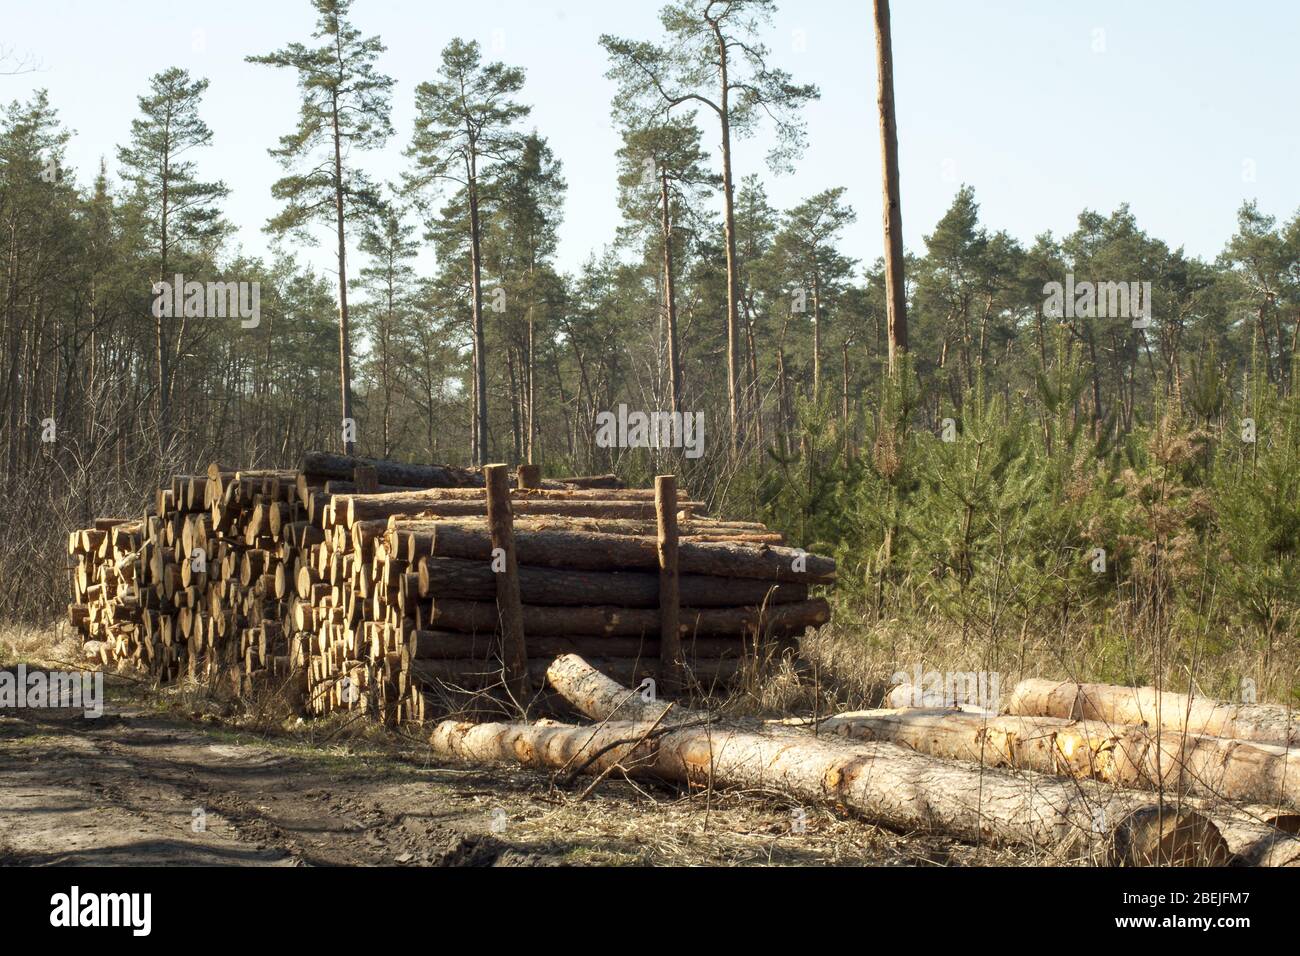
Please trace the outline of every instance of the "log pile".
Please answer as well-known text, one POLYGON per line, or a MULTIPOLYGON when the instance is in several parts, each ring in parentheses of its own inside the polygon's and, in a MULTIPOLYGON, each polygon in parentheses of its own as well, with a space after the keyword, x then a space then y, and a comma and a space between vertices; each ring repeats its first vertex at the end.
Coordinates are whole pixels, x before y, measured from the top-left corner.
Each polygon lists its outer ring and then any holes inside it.
POLYGON ((522 466, 512 484, 501 465, 481 471, 310 453, 297 470, 237 470, 213 463, 204 475, 175 476, 140 519, 105 519, 69 535, 73 600, 67 611, 90 653, 106 663, 127 662, 167 682, 181 678, 222 682, 240 696, 264 685, 290 688, 305 714, 362 709, 391 722, 417 721, 458 695, 501 690, 518 700, 542 686, 546 667, 558 654, 581 653, 599 662, 611 675, 634 684, 648 677, 685 689, 705 689, 732 679, 747 660, 780 651, 830 617, 827 602, 811 591, 834 580, 834 561, 784 546, 782 538, 759 523, 713 519, 684 491, 622 488, 612 475, 541 481, 532 466, 522 466))
MULTIPOLYGON (((596 724, 443 721, 434 728, 429 743, 439 756, 476 763, 503 762, 551 770, 568 777, 578 774, 646 776, 689 787, 724 786, 780 793, 808 802, 824 803, 902 831, 937 831, 973 841, 992 840, 1031 845, 1058 861, 1086 859, 1109 865, 1300 865, 1297 815, 1284 809, 1300 806, 1297 776, 1286 767, 1284 743, 1196 736, 1184 729, 1167 739, 1151 725, 1109 726, 1094 720, 945 708, 901 707, 842 714, 805 724, 720 717, 647 697, 613 681, 578 656, 558 657, 546 674, 551 687, 578 713, 596 724)), ((1043 682, 1026 682, 1013 695, 1020 709, 1047 709, 1043 701, 1068 697, 1060 686, 1054 695, 1036 695, 1043 682)), ((1257 704, 1252 725, 1277 727, 1280 709, 1257 704)), ((1090 697, 1125 699, 1124 689, 1090 685, 1090 697)), ((1162 710, 1173 702, 1153 700, 1162 710)))

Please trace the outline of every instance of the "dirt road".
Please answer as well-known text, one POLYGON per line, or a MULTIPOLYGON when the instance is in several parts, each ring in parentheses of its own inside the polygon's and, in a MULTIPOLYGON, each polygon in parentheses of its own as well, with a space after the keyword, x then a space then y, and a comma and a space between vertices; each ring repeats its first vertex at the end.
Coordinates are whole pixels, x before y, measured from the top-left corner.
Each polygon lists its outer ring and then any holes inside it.
POLYGON ((683 795, 612 781, 581 801, 587 781, 559 790, 542 773, 436 765, 417 742, 307 742, 295 735, 260 737, 214 723, 164 717, 146 702, 118 702, 96 720, 54 711, 0 710, 0 865, 123 864, 275 866, 330 865, 813 864, 937 864, 1006 862, 1004 857, 950 841, 903 836, 837 817, 828 810, 794 807, 742 794, 683 795))

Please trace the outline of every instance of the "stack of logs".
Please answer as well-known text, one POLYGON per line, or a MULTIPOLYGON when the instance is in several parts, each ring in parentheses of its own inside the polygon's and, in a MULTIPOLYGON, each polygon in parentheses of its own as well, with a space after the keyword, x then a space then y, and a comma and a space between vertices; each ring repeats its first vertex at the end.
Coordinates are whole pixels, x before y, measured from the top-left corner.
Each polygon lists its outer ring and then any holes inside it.
POLYGON ((809 589, 834 581, 834 561, 790 548, 760 523, 712 519, 666 475, 651 489, 625 489, 611 476, 541 481, 534 466, 521 466, 513 483, 504 465, 477 471, 311 453, 297 470, 240 471, 213 464, 203 476, 176 476, 142 519, 104 519, 69 536, 69 552, 75 560, 69 618, 102 662, 128 661, 166 681, 182 677, 221 682, 241 696, 267 685, 292 689, 307 714, 363 709, 391 722, 422 721, 431 703, 441 711, 468 692, 498 691, 516 699, 539 690, 546 666, 558 653, 583 653, 616 678, 635 684, 649 676, 674 689, 705 689, 732 679, 745 664, 779 652, 810 627, 828 620, 828 605, 809 589))

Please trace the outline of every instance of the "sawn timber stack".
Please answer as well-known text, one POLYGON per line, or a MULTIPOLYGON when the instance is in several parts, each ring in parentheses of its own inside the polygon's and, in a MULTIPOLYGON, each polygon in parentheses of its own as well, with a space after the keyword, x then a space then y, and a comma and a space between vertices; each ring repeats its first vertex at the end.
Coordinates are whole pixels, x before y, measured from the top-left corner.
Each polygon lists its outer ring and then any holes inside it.
MULTIPOLYGON (((502 689, 504 608, 499 597, 504 567, 489 514, 484 471, 310 453, 297 470, 239 470, 213 463, 204 475, 176 475, 140 518, 106 518, 69 535, 72 587, 69 621, 82 633, 88 654, 108 663, 126 661, 165 682, 185 678, 214 682, 241 696, 263 686, 287 688, 305 714, 364 709, 389 722, 418 721, 451 708, 463 695, 502 689)), ((525 654, 515 668, 537 688, 548 664, 560 653, 582 653, 618 680, 635 685, 647 676, 698 691, 732 679, 744 663, 778 652, 830 617, 827 602, 813 592, 834 582, 834 561, 791 548, 762 524, 706 517, 701 504, 673 487, 671 516, 653 489, 623 489, 613 475, 542 481, 525 465, 505 493, 525 654), (664 565, 665 520, 673 537, 671 569, 664 565)))

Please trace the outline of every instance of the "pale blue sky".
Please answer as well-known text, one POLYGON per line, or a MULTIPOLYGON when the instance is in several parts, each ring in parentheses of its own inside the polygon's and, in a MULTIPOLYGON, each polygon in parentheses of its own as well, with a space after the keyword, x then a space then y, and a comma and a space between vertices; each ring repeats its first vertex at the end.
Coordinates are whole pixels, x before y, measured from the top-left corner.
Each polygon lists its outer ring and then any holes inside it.
MULTIPOLYGON (((1232 231, 1236 208, 1248 197, 1282 219, 1300 207, 1300 139, 1295 106, 1300 84, 1300 3, 1179 0, 1080 3, 1045 0, 895 0, 893 14, 905 240, 916 251, 963 181, 974 185, 985 222, 1029 242, 1038 231, 1067 232, 1084 206, 1106 212, 1128 200, 1142 226, 1174 247, 1212 258, 1232 231)), ((306 0, 230 0, 220 3, 167 0, 0 0, 0 46, 39 63, 38 73, 0 77, 0 100, 8 102, 44 85, 74 137, 68 156, 81 181, 88 181, 101 154, 113 161, 151 74, 177 64, 211 81, 202 113, 216 134, 214 146, 198 158, 204 175, 223 178, 233 191, 225 208, 248 252, 266 251, 261 227, 274 208, 268 188, 281 171, 265 150, 296 121, 296 93, 292 74, 244 63, 244 57, 307 38, 315 18, 306 0)), ((563 161, 570 188, 558 262, 569 270, 612 239, 616 223, 614 150, 601 32, 656 39, 658 2, 479 0, 475 2, 356 0, 352 16, 367 34, 378 33, 388 47, 380 68, 396 78, 393 115, 397 137, 362 163, 377 177, 397 177, 410 131, 414 85, 435 75, 440 50, 453 35, 480 40, 489 56, 526 68, 531 120, 563 161)), ((784 207, 825 188, 842 185, 860 217, 846 236, 845 252, 867 262, 881 254, 879 160, 870 2, 806 0, 784 4, 767 38, 775 62, 822 88, 822 100, 808 109, 809 144, 793 175, 773 177, 763 171, 764 137, 738 145, 736 173, 764 172, 773 203, 784 207)), ((716 150, 717 126, 705 119, 705 141, 716 150)), ((322 250, 310 258, 324 269, 329 259, 322 250)))

